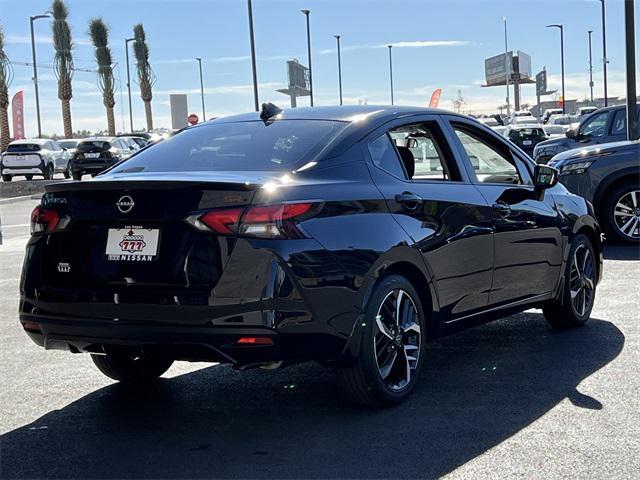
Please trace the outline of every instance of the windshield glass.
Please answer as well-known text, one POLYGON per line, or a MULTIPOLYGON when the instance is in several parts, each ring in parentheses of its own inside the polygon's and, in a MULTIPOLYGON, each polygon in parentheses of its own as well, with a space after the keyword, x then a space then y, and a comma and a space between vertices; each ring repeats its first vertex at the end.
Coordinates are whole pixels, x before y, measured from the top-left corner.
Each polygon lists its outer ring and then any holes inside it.
POLYGON ((37 144, 13 144, 8 146, 6 151, 9 152, 36 152, 40 150, 41 146, 37 144))
POLYGON ((152 149, 143 150, 120 165, 112 173, 211 171, 243 171, 248 170, 267 171, 290 170, 302 165, 312 159, 349 124, 344 122, 320 120, 279 120, 266 123, 259 121, 228 123, 213 123, 188 129, 156 145, 152 149))

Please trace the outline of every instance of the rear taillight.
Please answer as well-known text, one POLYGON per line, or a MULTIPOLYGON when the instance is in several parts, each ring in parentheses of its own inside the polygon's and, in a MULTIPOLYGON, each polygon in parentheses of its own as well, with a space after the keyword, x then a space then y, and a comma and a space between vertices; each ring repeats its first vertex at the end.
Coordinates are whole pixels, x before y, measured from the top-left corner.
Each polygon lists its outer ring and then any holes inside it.
POLYGON ((203 231, 211 231, 224 235, 235 235, 265 238, 287 238, 292 239, 305 237, 296 224, 301 220, 313 216, 314 208, 319 204, 312 202, 303 202, 299 203, 289 203, 261 206, 255 206, 244 208, 240 207, 225 209, 217 209, 201 214, 188 217, 186 221, 196 228, 203 231))
POLYGON ((36 206, 31 214, 30 230, 32 235, 42 233, 50 233, 66 229, 71 219, 65 215, 61 215, 54 210, 44 208, 40 206, 36 206))

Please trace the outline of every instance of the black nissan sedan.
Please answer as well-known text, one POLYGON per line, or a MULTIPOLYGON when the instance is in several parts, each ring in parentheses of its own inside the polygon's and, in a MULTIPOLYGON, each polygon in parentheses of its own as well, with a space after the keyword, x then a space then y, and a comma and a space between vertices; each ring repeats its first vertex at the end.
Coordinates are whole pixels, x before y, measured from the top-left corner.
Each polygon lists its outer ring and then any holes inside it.
POLYGON ((535 163, 517 147, 470 118, 437 110, 405 107, 363 106, 281 109, 265 103, 262 112, 223 118, 197 125, 123 161, 89 181, 48 185, 40 206, 34 210, 21 283, 20 322, 27 334, 43 348, 89 353, 99 370, 113 379, 136 385, 159 377, 177 360, 231 363, 239 370, 255 367, 276 368, 303 361, 316 361, 335 369, 348 395, 364 405, 381 406, 397 403, 409 395, 421 373, 429 340, 529 308, 541 308, 550 324, 561 329, 583 325, 590 316, 602 270, 601 232, 590 204, 557 184, 557 170, 535 163))

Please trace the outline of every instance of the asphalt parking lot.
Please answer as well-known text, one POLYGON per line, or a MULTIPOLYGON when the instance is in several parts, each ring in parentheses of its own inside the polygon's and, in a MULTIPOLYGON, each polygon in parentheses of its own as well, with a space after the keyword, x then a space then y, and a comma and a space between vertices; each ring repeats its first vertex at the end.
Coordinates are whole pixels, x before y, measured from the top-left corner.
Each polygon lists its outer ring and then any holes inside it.
POLYGON ((636 478, 640 469, 640 314, 640 252, 634 247, 607 247, 604 278, 598 289, 592 320, 585 328, 564 332, 551 331, 538 311, 533 310, 431 343, 420 383, 409 400, 399 407, 380 411, 359 409, 346 402, 331 371, 316 365, 301 365, 278 371, 251 371, 237 374, 230 367, 180 363, 174 365, 160 382, 146 391, 130 392, 98 373, 88 356, 38 349, 17 326, 18 284, 30 211, 37 201, 0 201, 3 241, 0 250, 0 478, 199 478, 203 477, 302 478, 430 478, 447 475, 451 478, 636 478))

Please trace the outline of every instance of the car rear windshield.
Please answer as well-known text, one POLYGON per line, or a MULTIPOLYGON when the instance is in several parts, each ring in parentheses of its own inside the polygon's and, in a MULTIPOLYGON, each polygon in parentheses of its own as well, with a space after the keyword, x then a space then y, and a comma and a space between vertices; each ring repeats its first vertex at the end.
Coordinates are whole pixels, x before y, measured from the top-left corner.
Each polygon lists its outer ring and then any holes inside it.
POLYGON ((14 144, 8 146, 6 151, 9 152, 36 152, 40 151, 41 147, 40 145, 36 144, 14 144))
POLYGON ((111 148, 111 144, 106 141, 86 141, 78 144, 77 151, 81 153, 86 152, 100 152, 108 150, 111 148))
POLYGON ((540 128, 522 128, 517 130, 512 131, 511 136, 517 139, 522 140, 535 139, 540 138, 544 138, 545 136, 544 130, 540 128))
POLYGON ((271 122, 256 121, 228 123, 213 123, 188 129, 137 154, 121 164, 113 173, 210 171, 248 171, 252 170, 267 171, 292 170, 307 163, 321 152, 348 124, 344 122, 321 120, 278 120, 271 122))
POLYGON ((77 146, 78 142, 79 141, 73 140, 69 140, 65 141, 58 141, 59 145, 60 145, 65 148, 74 148, 77 146))

